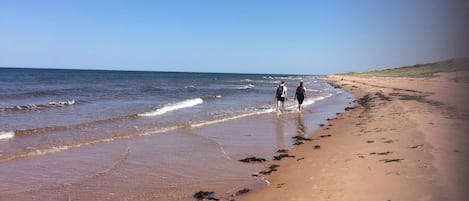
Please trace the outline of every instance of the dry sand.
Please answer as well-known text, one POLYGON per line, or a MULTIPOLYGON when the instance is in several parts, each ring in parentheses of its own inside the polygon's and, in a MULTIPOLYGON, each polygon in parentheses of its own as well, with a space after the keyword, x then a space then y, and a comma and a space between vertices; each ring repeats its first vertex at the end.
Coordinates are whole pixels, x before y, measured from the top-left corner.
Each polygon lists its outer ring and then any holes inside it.
POLYGON ((452 74, 443 74, 438 78, 367 78, 330 76, 326 79, 335 85, 354 94, 357 101, 351 104, 352 109, 340 114, 312 136, 313 141, 307 141, 287 153, 296 157, 269 162, 266 166, 279 165, 278 170, 268 175, 262 175, 271 183, 269 187, 255 192, 250 192, 239 199, 246 201, 282 201, 293 200, 298 201, 347 200, 375 201, 399 200, 403 201, 452 200, 460 201, 469 200, 469 138, 467 133, 469 126, 468 97, 469 85, 467 81, 455 82, 451 80, 452 74))

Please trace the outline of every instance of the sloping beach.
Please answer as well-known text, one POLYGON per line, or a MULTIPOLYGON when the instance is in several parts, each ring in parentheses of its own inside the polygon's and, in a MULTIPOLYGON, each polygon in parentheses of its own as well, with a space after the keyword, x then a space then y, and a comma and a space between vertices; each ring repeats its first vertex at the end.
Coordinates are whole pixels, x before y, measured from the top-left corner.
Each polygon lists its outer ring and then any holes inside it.
POLYGON ((232 200, 239 190, 265 188, 267 183, 251 174, 262 168, 264 163, 244 163, 237 161, 251 156, 271 158, 278 149, 292 149, 292 137, 299 135, 307 137, 329 118, 333 118, 354 99, 351 94, 335 88, 313 76, 242 74, 103 71, 53 69, 0 69, 0 80, 4 80, 0 94, 0 181, 7 181, 0 184, 0 200, 155 200, 194 200, 194 195, 200 191, 216 192, 214 196, 222 200, 232 200), (290 100, 285 103, 285 112, 275 112, 275 87, 281 80, 288 82, 291 92, 300 80, 304 81, 310 93, 304 103, 305 107, 301 115, 297 111, 296 101, 290 100))
POLYGON ((436 73, 431 71, 430 76, 409 77, 405 76, 383 77, 378 74, 373 76, 349 75, 339 75, 323 78, 333 85, 354 94, 356 101, 342 113, 325 125, 317 132, 312 135, 312 139, 288 152, 296 158, 285 158, 280 161, 269 162, 266 166, 277 165, 277 171, 263 176, 271 183, 268 188, 246 194, 242 199, 243 201, 282 200, 308 201, 315 200, 366 200, 370 201, 381 200, 469 200, 469 193, 466 189, 469 185, 469 147, 468 129, 469 109, 467 102, 469 89, 467 60, 463 60, 462 67, 455 71, 436 73))

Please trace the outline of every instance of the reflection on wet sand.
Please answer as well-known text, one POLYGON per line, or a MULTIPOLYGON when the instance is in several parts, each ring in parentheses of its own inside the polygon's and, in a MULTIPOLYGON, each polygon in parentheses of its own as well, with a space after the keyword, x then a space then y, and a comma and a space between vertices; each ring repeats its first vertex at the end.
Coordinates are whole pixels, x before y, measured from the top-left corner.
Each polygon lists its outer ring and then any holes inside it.
POLYGON ((298 136, 304 136, 306 133, 306 128, 304 124, 303 118, 301 113, 298 113, 297 124, 297 132, 298 136))
POLYGON ((277 115, 276 120, 276 125, 277 139, 277 143, 278 147, 283 148, 284 148, 288 147, 287 142, 289 141, 285 138, 288 136, 286 132, 285 126, 286 122, 285 117, 284 115, 277 115))

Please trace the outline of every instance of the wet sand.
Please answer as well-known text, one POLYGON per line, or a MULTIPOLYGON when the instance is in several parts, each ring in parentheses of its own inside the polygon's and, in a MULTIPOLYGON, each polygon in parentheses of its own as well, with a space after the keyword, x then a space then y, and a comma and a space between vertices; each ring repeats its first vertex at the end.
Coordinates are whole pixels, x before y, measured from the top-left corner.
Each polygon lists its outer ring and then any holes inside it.
POLYGON ((312 141, 307 141, 287 153, 295 158, 286 157, 278 161, 267 162, 264 170, 275 169, 268 174, 260 174, 271 182, 268 188, 249 193, 239 199, 245 201, 284 200, 370 200, 469 200, 469 193, 466 189, 469 185, 469 151, 468 122, 469 116, 468 99, 469 83, 465 81, 455 82, 452 78, 457 73, 443 73, 437 78, 366 78, 333 76, 324 79, 356 96, 356 101, 335 119, 329 121, 317 132, 312 135, 312 141))

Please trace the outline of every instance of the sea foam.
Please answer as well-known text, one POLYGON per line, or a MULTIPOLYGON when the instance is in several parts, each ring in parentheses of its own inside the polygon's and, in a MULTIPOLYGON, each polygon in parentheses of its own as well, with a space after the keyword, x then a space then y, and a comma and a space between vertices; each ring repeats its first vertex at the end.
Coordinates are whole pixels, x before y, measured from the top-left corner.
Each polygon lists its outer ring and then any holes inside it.
POLYGON ((244 85, 237 88, 238 89, 250 89, 255 87, 255 85, 251 84, 247 84, 249 85, 244 85))
POLYGON ((9 139, 13 138, 15 134, 13 131, 0 131, 0 140, 9 139))
POLYGON ((75 100, 68 100, 66 101, 50 102, 49 101, 49 105, 58 106, 62 106, 73 105, 75 104, 75 100))
POLYGON ((47 104, 37 104, 19 105, 10 107, 0 108, 0 112, 4 112, 21 111, 31 111, 44 109, 58 107, 74 105, 75 104, 75 100, 65 100, 67 101, 50 102, 47 104))
POLYGON ((161 108, 148 112, 140 114, 137 115, 143 117, 148 117, 161 115, 172 111, 181 109, 195 106, 203 103, 203 100, 201 98, 197 98, 195 99, 191 99, 179 102, 167 104, 167 105, 161 108))
POLYGON ((256 115, 265 114, 275 112, 275 109, 273 108, 266 108, 268 109, 264 109, 252 112, 240 114, 234 116, 222 118, 223 119, 218 119, 214 120, 191 124, 191 127, 195 128, 198 127, 204 126, 221 123, 237 119, 251 116, 256 115))

